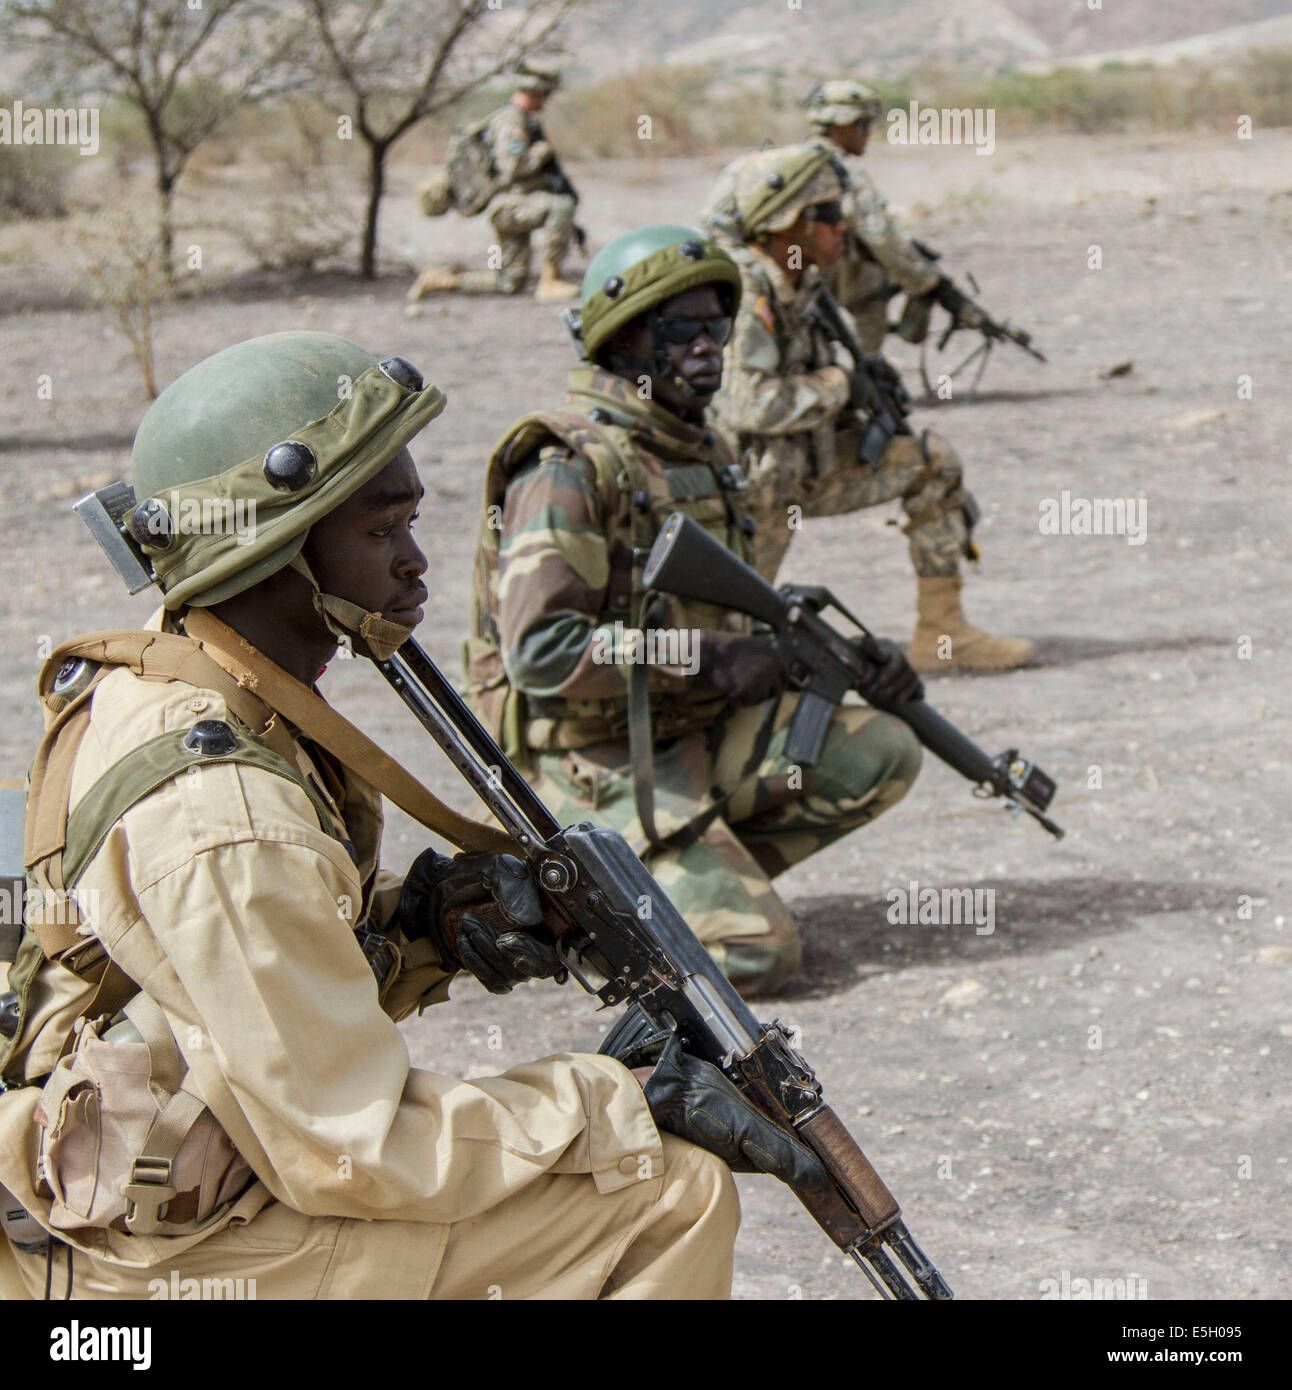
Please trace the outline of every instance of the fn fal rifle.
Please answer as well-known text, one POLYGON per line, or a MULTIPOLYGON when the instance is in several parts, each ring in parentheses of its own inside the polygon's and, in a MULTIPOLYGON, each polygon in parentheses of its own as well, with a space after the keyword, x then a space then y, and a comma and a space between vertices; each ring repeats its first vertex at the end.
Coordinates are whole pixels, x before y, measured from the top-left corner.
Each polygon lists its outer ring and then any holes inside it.
MULTIPOLYGON (((681 513, 672 514, 655 540, 642 577, 647 589, 714 604, 749 615, 771 627, 793 684, 802 691, 787 734, 785 758, 807 767, 817 762, 833 712, 848 691, 857 687, 886 657, 873 636, 825 587, 788 584, 778 591, 695 522, 681 513), (860 630, 860 638, 847 639, 819 614, 832 606, 860 630)), ((994 759, 921 699, 907 702, 892 712, 910 727, 922 744, 972 783, 978 796, 999 797, 1014 815, 1025 811, 1057 839, 1065 832, 1045 815, 1058 785, 1034 763, 1012 748, 994 759)))
MULTIPOLYGON (((823 1098, 822 1086, 781 1023, 760 1024, 619 832, 586 824, 562 827, 417 642, 410 638, 379 670, 513 840, 516 853, 533 867, 544 905, 544 921, 570 974, 606 1007, 635 1003, 657 1031, 676 1033, 687 1051, 716 1065, 761 1110, 817 1153, 830 1178, 828 1186, 795 1193, 824 1231, 860 1268, 885 1300, 950 1300, 953 1293, 906 1229, 899 1206, 855 1140, 823 1098)), ((123 524, 136 505, 130 486, 117 483, 77 502, 76 508, 133 593, 154 581, 150 564, 123 524)), ((472 905, 471 912, 489 919, 492 907, 472 905)), ((505 925, 494 908, 493 922, 505 925)))

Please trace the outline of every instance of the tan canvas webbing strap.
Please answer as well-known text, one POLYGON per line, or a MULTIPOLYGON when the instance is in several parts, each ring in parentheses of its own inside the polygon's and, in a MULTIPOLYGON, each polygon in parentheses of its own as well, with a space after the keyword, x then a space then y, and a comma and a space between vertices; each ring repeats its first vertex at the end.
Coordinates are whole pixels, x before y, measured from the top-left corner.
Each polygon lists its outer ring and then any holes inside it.
POLYGON ((24 832, 24 862, 28 868, 58 853, 64 846, 71 784, 77 751, 90 722, 89 697, 101 677, 97 677, 82 697, 63 711, 48 728, 39 745, 30 770, 27 817, 24 832))
POLYGON ((78 801, 69 818, 63 860, 63 877, 66 888, 72 888, 117 821, 140 800, 191 767, 233 763, 260 768, 287 779, 300 788, 309 799, 324 832, 339 840, 334 818, 319 795, 297 769, 263 745, 231 728, 235 746, 226 752, 207 754, 184 747, 190 730, 173 730, 138 746, 111 766, 78 801))
POLYGON ((368 782, 417 821, 464 850, 481 850, 495 853, 514 852, 516 846, 500 828, 474 822, 444 804, 391 757, 304 684, 289 675, 228 626, 203 609, 189 609, 184 619, 186 628, 225 670, 335 757, 354 774, 368 782))
POLYGON ((181 1088, 183 1073, 180 1055, 162 1009, 149 997, 139 992, 125 1007, 125 1014, 138 1030, 149 1055, 149 1089, 162 1104, 132 1164, 129 1181, 121 1187, 127 1205, 126 1228, 133 1234, 179 1233, 174 1225, 161 1225, 168 1203, 177 1195, 172 1180, 173 1163, 186 1137, 206 1107, 200 1099, 181 1088))
POLYGON ((30 771, 30 797, 25 836, 24 860, 28 867, 58 854, 64 846, 70 790, 76 753, 89 721, 89 702, 92 692, 113 667, 123 665, 147 679, 176 680, 219 691, 231 712, 289 762, 293 754, 290 734, 272 718, 272 711, 212 660, 192 637, 134 629, 113 629, 85 635, 59 645, 46 663, 43 671, 54 672, 63 661, 82 658, 102 664, 103 668, 80 696, 57 714, 42 739, 30 771))

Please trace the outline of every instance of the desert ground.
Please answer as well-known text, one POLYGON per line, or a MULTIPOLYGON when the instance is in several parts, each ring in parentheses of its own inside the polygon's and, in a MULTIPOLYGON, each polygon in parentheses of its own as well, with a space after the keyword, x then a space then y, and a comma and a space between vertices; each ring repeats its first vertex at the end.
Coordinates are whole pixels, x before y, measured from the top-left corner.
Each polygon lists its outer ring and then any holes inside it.
MULTIPOLYGON (((956 445, 983 510, 980 570, 965 582, 968 616, 995 630, 1037 638, 1037 664, 1009 675, 930 678, 929 701, 991 752, 1018 746, 1060 782, 1051 813, 1068 832, 1062 842, 978 799, 956 774, 929 756, 915 789, 889 816, 794 869, 779 882, 806 939, 803 975, 761 1011, 796 1025, 829 1098, 899 1198, 910 1229, 962 1299, 1035 1300, 1082 1279, 1124 1280, 1151 1299, 1250 1299, 1292 1295, 1288 1086, 1292 1045, 1289 814, 1289 462, 1286 373, 1292 358, 1292 131, 1259 131, 1251 142, 1214 135, 1014 138, 983 159, 968 148, 875 147, 867 166, 911 231, 942 249, 951 276, 974 270, 985 306, 1034 332, 1047 367, 1006 346, 996 351, 977 399, 919 405, 914 423, 941 431, 956 445), (890 923, 888 892, 909 886, 994 889, 994 929, 890 923), (1071 498, 1146 501, 1146 535, 1042 534, 1041 509, 1066 490, 1071 498)), ((485 223, 419 218, 412 195, 420 171, 397 166, 383 226, 391 270, 376 282, 234 274, 168 312, 156 329, 160 383, 238 339, 291 328, 325 329, 409 358, 449 394, 449 408, 414 446, 428 492, 419 526, 431 563, 425 645, 456 679, 486 455, 519 413, 558 404, 572 356, 555 310, 529 300, 432 299, 407 317, 403 295, 418 262, 483 256, 485 223)), ((141 622, 155 605, 146 593, 130 599, 69 508, 82 492, 127 474, 130 444, 145 403, 126 343, 49 262, 10 259, 0 266, 0 486, 6 542, 0 550, 0 774, 21 775, 41 731, 32 682, 47 647, 77 632, 141 622)), ((530 985, 500 1002, 470 982, 404 1032, 416 1064, 470 1077, 549 1053, 596 1048, 606 1024, 577 986, 530 985)), ((915 587, 893 509, 806 523, 783 576, 828 584, 879 633, 909 638, 915 587)), ((738 1297, 835 1299, 874 1296, 787 1192, 764 1178, 739 1178, 745 1216, 735 1257, 738 1297)), ((693 220, 722 158, 571 165, 595 246, 642 221, 693 220)), ((323 680, 327 694, 446 798, 465 808, 471 796, 373 670, 338 661, 323 680)), ((402 869, 425 842, 414 825, 392 813, 385 862, 402 869)), ((914 377, 916 350, 899 342, 892 355, 914 377)))

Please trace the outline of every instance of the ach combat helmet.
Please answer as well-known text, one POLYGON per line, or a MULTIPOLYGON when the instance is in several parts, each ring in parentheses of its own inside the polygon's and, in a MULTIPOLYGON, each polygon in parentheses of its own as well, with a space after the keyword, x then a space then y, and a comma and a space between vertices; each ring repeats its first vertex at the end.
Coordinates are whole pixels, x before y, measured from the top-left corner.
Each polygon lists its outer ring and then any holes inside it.
MULTIPOLYGON (((618 329, 684 291, 707 283, 717 286, 727 314, 734 317, 741 295, 740 272, 730 255, 694 228, 670 224, 651 224, 621 235, 601 250, 590 263, 582 281, 580 313, 576 317, 567 311, 567 322, 587 357, 595 362, 618 329)), ((672 376, 667 352, 658 332, 658 315, 651 315, 653 352, 651 362, 626 364, 669 378, 686 391, 693 389, 681 377, 672 376)))
POLYGON ((846 79, 835 79, 816 84, 805 100, 810 122, 815 129, 822 130, 837 126, 850 125, 859 120, 871 122, 880 118, 883 110, 882 100, 874 90, 862 83, 846 79))
POLYGON ((405 639, 408 631, 337 597, 322 594, 301 553, 309 528, 372 479, 445 407, 445 395, 400 356, 379 360, 356 344, 333 334, 300 331, 268 335, 234 345, 198 363, 169 386, 150 407, 139 426, 131 457, 136 506, 125 523, 148 559, 168 610, 221 603, 289 565, 301 572, 313 587, 315 608, 335 636, 360 633, 374 650, 405 639), (232 515, 254 518, 249 526, 218 524, 232 515), (205 524, 185 524, 195 516, 205 524))
POLYGON ((745 159, 739 167, 723 213, 745 240, 790 229, 806 207, 840 199, 850 184, 846 170, 836 152, 823 141, 813 140, 803 143, 756 152, 745 159))

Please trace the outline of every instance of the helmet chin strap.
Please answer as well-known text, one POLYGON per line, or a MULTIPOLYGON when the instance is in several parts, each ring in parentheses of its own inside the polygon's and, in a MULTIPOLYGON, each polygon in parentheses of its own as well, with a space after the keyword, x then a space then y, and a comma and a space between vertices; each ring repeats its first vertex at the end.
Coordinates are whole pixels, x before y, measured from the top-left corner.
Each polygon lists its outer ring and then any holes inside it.
POLYGON ((313 592, 313 607, 333 635, 348 642, 355 636, 359 636, 378 661, 388 660, 412 634, 413 628, 385 619, 380 612, 367 612, 359 605, 334 595, 324 594, 303 555, 298 553, 288 565, 307 580, 313 592))
POLYGON ((702 394, 675 369, 660 334, 659 325, 659 313, 652 309, 648 314, 652 344, 652 356, 650 360, 627 357, 621 354, 610 354, 607 359, 609 367, 617 374, 643 374, 663 379, 679 391, 684 398, 691 399, 702 394))

